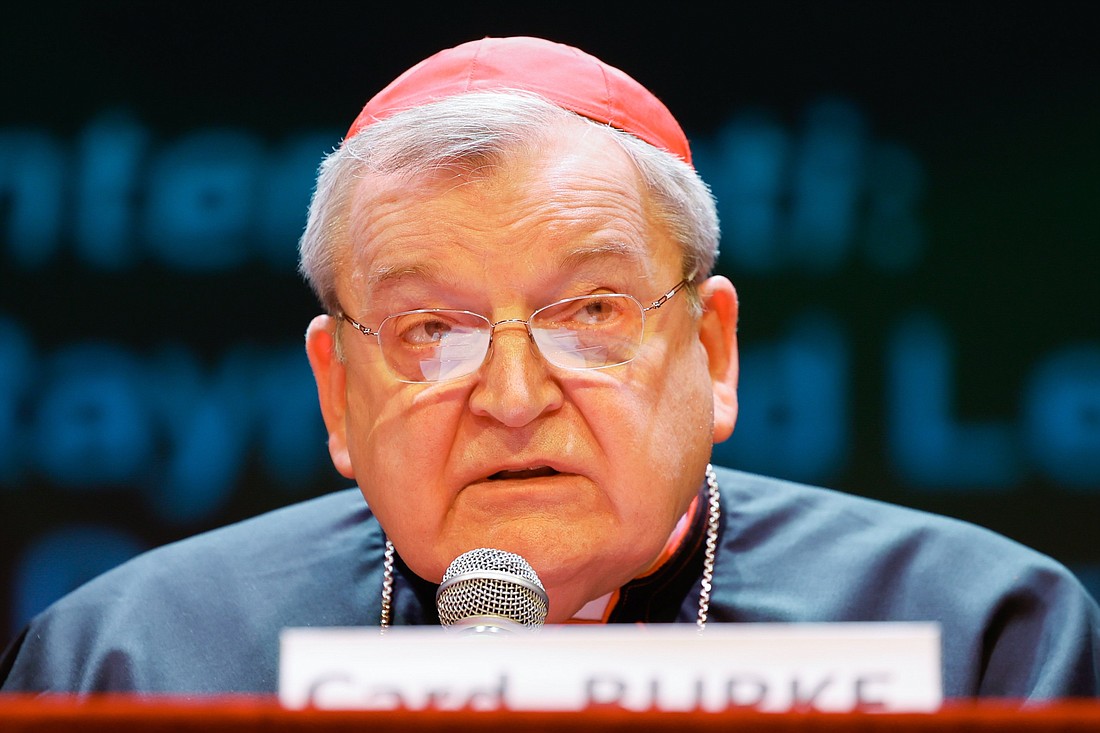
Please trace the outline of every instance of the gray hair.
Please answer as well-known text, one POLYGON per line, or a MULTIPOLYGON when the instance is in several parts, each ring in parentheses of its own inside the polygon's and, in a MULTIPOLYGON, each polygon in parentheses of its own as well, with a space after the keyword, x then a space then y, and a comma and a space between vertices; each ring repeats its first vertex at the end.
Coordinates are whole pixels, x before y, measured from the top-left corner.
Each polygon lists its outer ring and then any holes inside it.
POLYGON ((350 205, 357 177, 364 171, 413 177, 444 169, 472 172, 508 154, 532 148, 563 118, 580 119, 612 135, 634 163, 655 204, 655 213, 683 249, 682 275, 695 283, 710 274, 717 257, 719 230, 715 203, 711 192, 692 167, 674 155, 653 146, 632 135, 569 112, 536 95, 515 91, 486 91, 458 95, 406 110, 371 124, 330 153, 321 164, 306 227, 300 241, 300 270, 328 313, 339 312, 336 296, 336 274, 348 255, 346 231, 350 205))

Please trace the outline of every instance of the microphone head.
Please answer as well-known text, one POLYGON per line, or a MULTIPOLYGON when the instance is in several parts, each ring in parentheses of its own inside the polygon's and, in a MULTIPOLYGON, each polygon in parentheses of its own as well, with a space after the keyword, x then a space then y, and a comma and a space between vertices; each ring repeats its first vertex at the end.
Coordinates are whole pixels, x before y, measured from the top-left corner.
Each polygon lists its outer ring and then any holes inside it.
POLYGON ((480 548, 460 554, 446 570, 436 596, 438 612, 442 626, 469 627, 487 627, 497 630, 507 630, 517 628, 536 628, 542 626, 548 613, 548 597, 540 580, 534 570, 524 558, 513 553, 487 548, 480 548))

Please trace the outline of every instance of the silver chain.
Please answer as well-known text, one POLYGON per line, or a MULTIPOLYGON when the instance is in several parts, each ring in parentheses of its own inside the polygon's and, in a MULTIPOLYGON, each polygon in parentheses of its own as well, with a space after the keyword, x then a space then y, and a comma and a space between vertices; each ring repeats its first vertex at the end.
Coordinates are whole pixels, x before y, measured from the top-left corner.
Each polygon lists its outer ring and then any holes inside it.
POLYGON ((384 565, 384 573, 382 586, 380 627, 382 632, 389 628, 391 621, 394 578, 393 572, 395 553, 395 547, 387 537, 385 544, 384 565))
POLYGON ((711 464, 706 466, 706 478, 708 486, 708 513, 704 557, 704 563, 699 601, 697 624, 699 632, 705 630, 708 618, 710 600, 716 556, 720 515, 721 510, 719 488, 716 475, 711 464))
MULTIPOLYGON (((717 546, 718 530, 721 510, 719 489, 716 474, 709 463, 706 468, 706 479, 708 487, 708 513, 704 557, 704 563, 698 607, 698 617, 696 623, 699 631, 703 631, 707 625, 717 546)), ((391 541, 387 538, 385 545, 381 599, 381 610, 380 627, 383 632, 391 626, 394 579, 394 565, 395 549, 391 541)))

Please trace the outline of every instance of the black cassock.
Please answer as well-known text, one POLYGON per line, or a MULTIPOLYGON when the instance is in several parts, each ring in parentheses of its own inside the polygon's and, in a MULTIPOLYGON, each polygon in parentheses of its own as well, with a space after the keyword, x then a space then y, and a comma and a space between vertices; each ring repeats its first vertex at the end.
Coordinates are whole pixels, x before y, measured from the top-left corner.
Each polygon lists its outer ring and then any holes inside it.
MULTIPOLYGON (((1100 608, 1072 575, 1055 561, 975 525, 836 492, 718 468, 722 513, 709 622, 933 621, 941 624, 945 697, 995 696, 1020 699, 1100 695, 1100 608)), ((357 489, 346 489, 148 552, 78 588, 34 619, 6 651, 0 663, 2 691, 123 691, 190 695, 277 691, 279 632, 285 627, 377 626, 380 618, 384 535, 357 489)), ((620 588, 609 616, 610 622, 695 623, 703 562, 705 500, 699 502, 688 532, 677 553, 656 572, 620 588)), ((437 624, 433 585, 416 577, 397 559, 393 624, 437 624)))

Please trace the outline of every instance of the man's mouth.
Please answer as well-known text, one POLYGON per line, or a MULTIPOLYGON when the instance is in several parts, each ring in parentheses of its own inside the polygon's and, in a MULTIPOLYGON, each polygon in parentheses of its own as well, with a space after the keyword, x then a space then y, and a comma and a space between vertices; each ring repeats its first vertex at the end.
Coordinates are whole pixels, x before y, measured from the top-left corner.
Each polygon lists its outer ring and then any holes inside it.
POLYGON ((502 470, 488 476, 489 481, 504 480, 513 480, 537 478, 549 477, 559 475, 559 471, 547 466, 535 466, 535 467, 513 470, 502 470))

